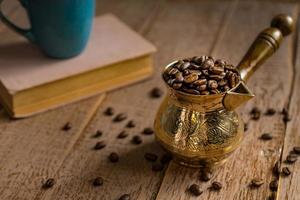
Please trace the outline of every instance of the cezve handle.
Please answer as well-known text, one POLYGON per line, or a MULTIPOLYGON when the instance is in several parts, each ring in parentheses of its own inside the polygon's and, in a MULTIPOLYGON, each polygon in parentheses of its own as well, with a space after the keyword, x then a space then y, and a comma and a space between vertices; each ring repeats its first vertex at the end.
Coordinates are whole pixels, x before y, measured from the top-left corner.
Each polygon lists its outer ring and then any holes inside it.
POLYGON ((293 19, 289 16, 284 14, 279 14, 272 19, 271 26, 260 33, 252 44, 247 52, 237 67, 239 69, 242 79, 246 81, 259 66, 278 49, 282 41, 283 37, 289 35, 293 31, 294 27, 293 19))

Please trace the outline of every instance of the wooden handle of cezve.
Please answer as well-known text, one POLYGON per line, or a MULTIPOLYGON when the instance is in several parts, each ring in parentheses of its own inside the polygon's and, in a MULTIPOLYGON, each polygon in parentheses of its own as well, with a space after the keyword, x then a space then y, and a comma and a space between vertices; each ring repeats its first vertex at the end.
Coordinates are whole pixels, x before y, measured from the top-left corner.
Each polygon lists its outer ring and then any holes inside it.
POLYGON ((288 35, 293 31, 294 27, 293 19, 289 16, 284 14, 279 14, 273 18, 271 23, 271 27, 266 29, 260 33, 252 44, 247 52, 239 64, 238 68, 241 74, 241 78, 246 81, 262 63, 276 51, 279 47, 282 41, 283 37, 288 35))

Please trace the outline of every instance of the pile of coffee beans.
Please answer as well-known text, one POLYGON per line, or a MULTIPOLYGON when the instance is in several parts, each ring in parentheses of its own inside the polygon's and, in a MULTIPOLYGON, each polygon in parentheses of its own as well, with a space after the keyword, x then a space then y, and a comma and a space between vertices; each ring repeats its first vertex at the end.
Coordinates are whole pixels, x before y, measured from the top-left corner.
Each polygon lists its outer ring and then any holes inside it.
POLYGON ((227 63, 223 60, 219 59, 215 60, 214 58, 206 56, 194 57, 180 60, 169 67, 163 72, 163 77, 167 84, 176 90, 179 90, 190 94, 199 95, 203 95, 216 94, 224 92, 234 87, 239 83, 241 79, 236 67, 232 65, 227 63))

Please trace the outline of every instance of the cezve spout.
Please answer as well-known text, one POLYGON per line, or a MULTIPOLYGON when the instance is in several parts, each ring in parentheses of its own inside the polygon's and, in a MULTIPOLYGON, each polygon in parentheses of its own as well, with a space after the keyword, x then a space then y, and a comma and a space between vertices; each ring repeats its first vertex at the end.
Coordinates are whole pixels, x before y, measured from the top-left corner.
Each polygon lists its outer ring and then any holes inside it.
POLYGON ((223 106, 228 110, 233 110, 245 103, 249 100, 253 98, 255 96, 248 88, 242 80, 235 88, 233 88, 226 93, 223 99, 223 106))

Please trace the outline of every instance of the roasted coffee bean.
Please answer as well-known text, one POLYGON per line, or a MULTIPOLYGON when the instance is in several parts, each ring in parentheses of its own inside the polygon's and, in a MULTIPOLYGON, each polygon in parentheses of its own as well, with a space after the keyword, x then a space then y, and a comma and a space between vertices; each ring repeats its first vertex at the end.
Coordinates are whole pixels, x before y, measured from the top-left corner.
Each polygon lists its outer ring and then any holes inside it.
POLYGON ((222 184, 220 182, 214 181, 211 186, 211 189, 218 191, 222 189, 222 184))
POLYGON ((192 83, 197 80, 198 80, 198 76, 196 73, 192 73, 190 74, 186 76, 185 75, 183 81, 186 83, 192 83))
POLYGON ((134 121, 132 120, 131 120, 127 123, 126 127, 129 128, 134 128, 136 125, 134 121))
POLYGON ((198 86, 205 85, 207 84, 207 80, 205 79, 198 79, 200 80, 196 80, 193 84, 198 86))
POLYGON ((190 73, 193 73, 198 75, 198 77, 202 75, 202 72, 199 70, 190 70, 190 73))
POLYGON ((189 62, 185 62, 180 66, 180 70, 182 70, 182 71, 189 68, 191 65, 191 63, 189 62))
MULTIPOLYGON (((191 63, 190 67, 188 68, 195 70, 196 69, 200 69, 200 66, 196 64, 191 63)), ((198 71, 198 72, 202 73, 199 71, 198 71)))
POLYGON ((205 76, 209 76, 209 71, 207 70, 202 70, 202 72, 205 76))
POLYGON ((224 73, 224 69, 222 67, 218 67, 214 66, 216 67, 210 67, 209 69, 213 74, 217 74, 218 75, 222 73, 223 71, 224 73))
POLYGON ((93 182, 93 185, 97 187, 98 186, 102 186, 104 181, 102 177, 96 177, 93 182))
POLYGON ((277 161, 276 162, 273 167, 272 171, 275 176, 279 176, 281 172, 280 163, 281 162, 277 161))
POLYGON ((190 94, 198 95, 201 93, 199 91, 195 89, 183 88, 183 91, 190 94))
POLYGON ((294 153, 296 154, 300 154, 300 146, 295 146, 293 149, 294 153))
POLYGON ((176 83, 180 83, 184 81, 184 78, 181 72, 177 72, 175 75, 175 81, 176 83))
POLYGON ((172 159, 172 155, 168 153, 167 153, 163 155, 160 160, 161 164, 165 164, 169 163, 172 159))
POLYGON ((270 190, 275 192, 276 190, 277 192, 278 186, 278 180, 274 180, 270 182, 269 186, 270 190))
POLYGON ((254 107, 251 111, 250 113, 251 117, 251 119, 256 120, 258 120, 260 117, 261 111, 256 107, 254 107))
POLYGON ((251 180, 251 184, 250 185, 251 187, 255 187, 255 188, 259 187, 264 184, 264 183, 263 179, 259 178, 255 178, 251 180))
POLYGON ((187 69, 185 70, 181 73, 185 76, 190 74, 191 72, 191 71, 187 69))
POLYGON ((62 128, 63 131, 67 131, 71 129, 72 127, 70 122, 67 122, 62 128))
POLYGON ((269 133, 263 133, 260 137, 260 139, 265 140, 271 140, 273 138, 271 134, 269 133))
POLYGON ((144 128, 143 132, 142 130, 142 134, 147 135, 152 135, 154 132, 152 128, 148 127, 146 128, 144 128))
POLYGON ((94 147, 95 150, 99 150, 104 148, 105 146, 106 148, 106 145, 104 141, 99 141, 101 142, 97 142, 94 147))
POLYGON ((164 167, 161 163, 154 163, 152 166, 152 171, 162 171, 164 167))
POLYGON ((113 120, 115 122, 120 122, 125 120, 126 118, 127 120, 127 115, 125 113, 121 113, 117 115, 116 116, 113 120))
POLYGON ((144 156, 145 159, 151 162, 155 162, 157 160, 158 156, 152 153, 145 153, 144 156))
POLYGON ((212 178, 212 173, 210 169, 203 169, 202 171, 201 169, 200 176, 200 180, 207 182, 208 181, 212 178))
POLYGON ((113 152, 108 156, 110 157, 108 157, 111 162, 114 163, 118 162, 119 160, 119 155, 117 153, 113 152))
POLYGON ((212 67, 214 67, 214 63, 213 59, 207 59, 202 63, 201 68, 204 69, 208 69, 212 67))
POLYGON ((180 71, 176 68, 172 68, 168 71, 168 75, 174 75, 180 71))
POLYGON ((218 87, 218 85, 216 81, 214 80, 209 80, 208 83, 208 87, 211 89, 217 89, 218 87))
POLYGON ((205 91, 207 89, 207 85, 205 84, 203 85, 201 85, 197 87, 197 91, 198 89, 201 93, 201 91, 205 91))
POLYGON ((131 199, 129 194, 124 194, 118 199, 121 200, 130 200, 131 199))
POLYGON ((200 186, 196 184, 191 184, 193 185, 189 186, 188 191, 194 196, 200 196, 203 192, 200 188, 200 186))
POLYGON ((297 155, 295 154, 290 154, 286 157, 286 161, 289 163, 295 163, 297 160, 297 155))
POLYGON ((115 112, 113 108, 112 107, 108 107, 104 112, 105 115, 110 116, 114 115, 115 112))
POLYGON ((209 78, 217 81, 223 80, 224 77, 222 75, 218 75, 212 74, 214 75, 209 75, 209 78))
POLYGON ((140 136, 134 136, 132 139, 132 143, 137 145, 142 143, 142 140, 140 136))
POLYGON ((225 67, 225 69, 230 70, 234 70, 236 67, 230 64, 226 64, 225 67))
POLYGON ((55 183, 55 180, 52 178, 50 178, 46 180, 42 187, 45 189, 47 189, 53 187, 55 183))
POLYGON ((182 87, 182 83, 173 83, 172 87, 177 90, 178 89, 180 89, 182 87))
POLYGON ((167 82, 167 84, 171 86, 175 83, 175 79, 169 79, 167 82))
POLYGON ((95 134, 93 136, 94 138, 98 138, 102 136, 103 135, 102 131, 98 130, 97 130, 95 134))
POLYGON ((117 138, 122 139, 127 137, 128 135, 129 134, 125 131, 121 131, 118 135, 117 138))
POLYGON ((276 112, 276 110, 272 108, 271 108, 267 109, 267 111, 265 113, 265 115, 270 116, 274 115, 276 112))
POLYGON ((237 83, 236 80, 236 76, 233 72, 229 77, 229 83, 231 88, 235 87, 237 83))
POLYGON ((289 176, 291 173, 290 169, 287 167, 283 167, 282 170, 282 174, 285 176, 289 176))
POLYGON ((160 88, 154 87, 150 92, 151 97, 154 98, 160 98, 163 94, 163 92, 160 88))
POLYGON ((225 61, 221 59, 217 59, 215 62, 215 66, 216 65, 220 67, 224 67, 223 68, 226 66, 226 62, 225 61))

